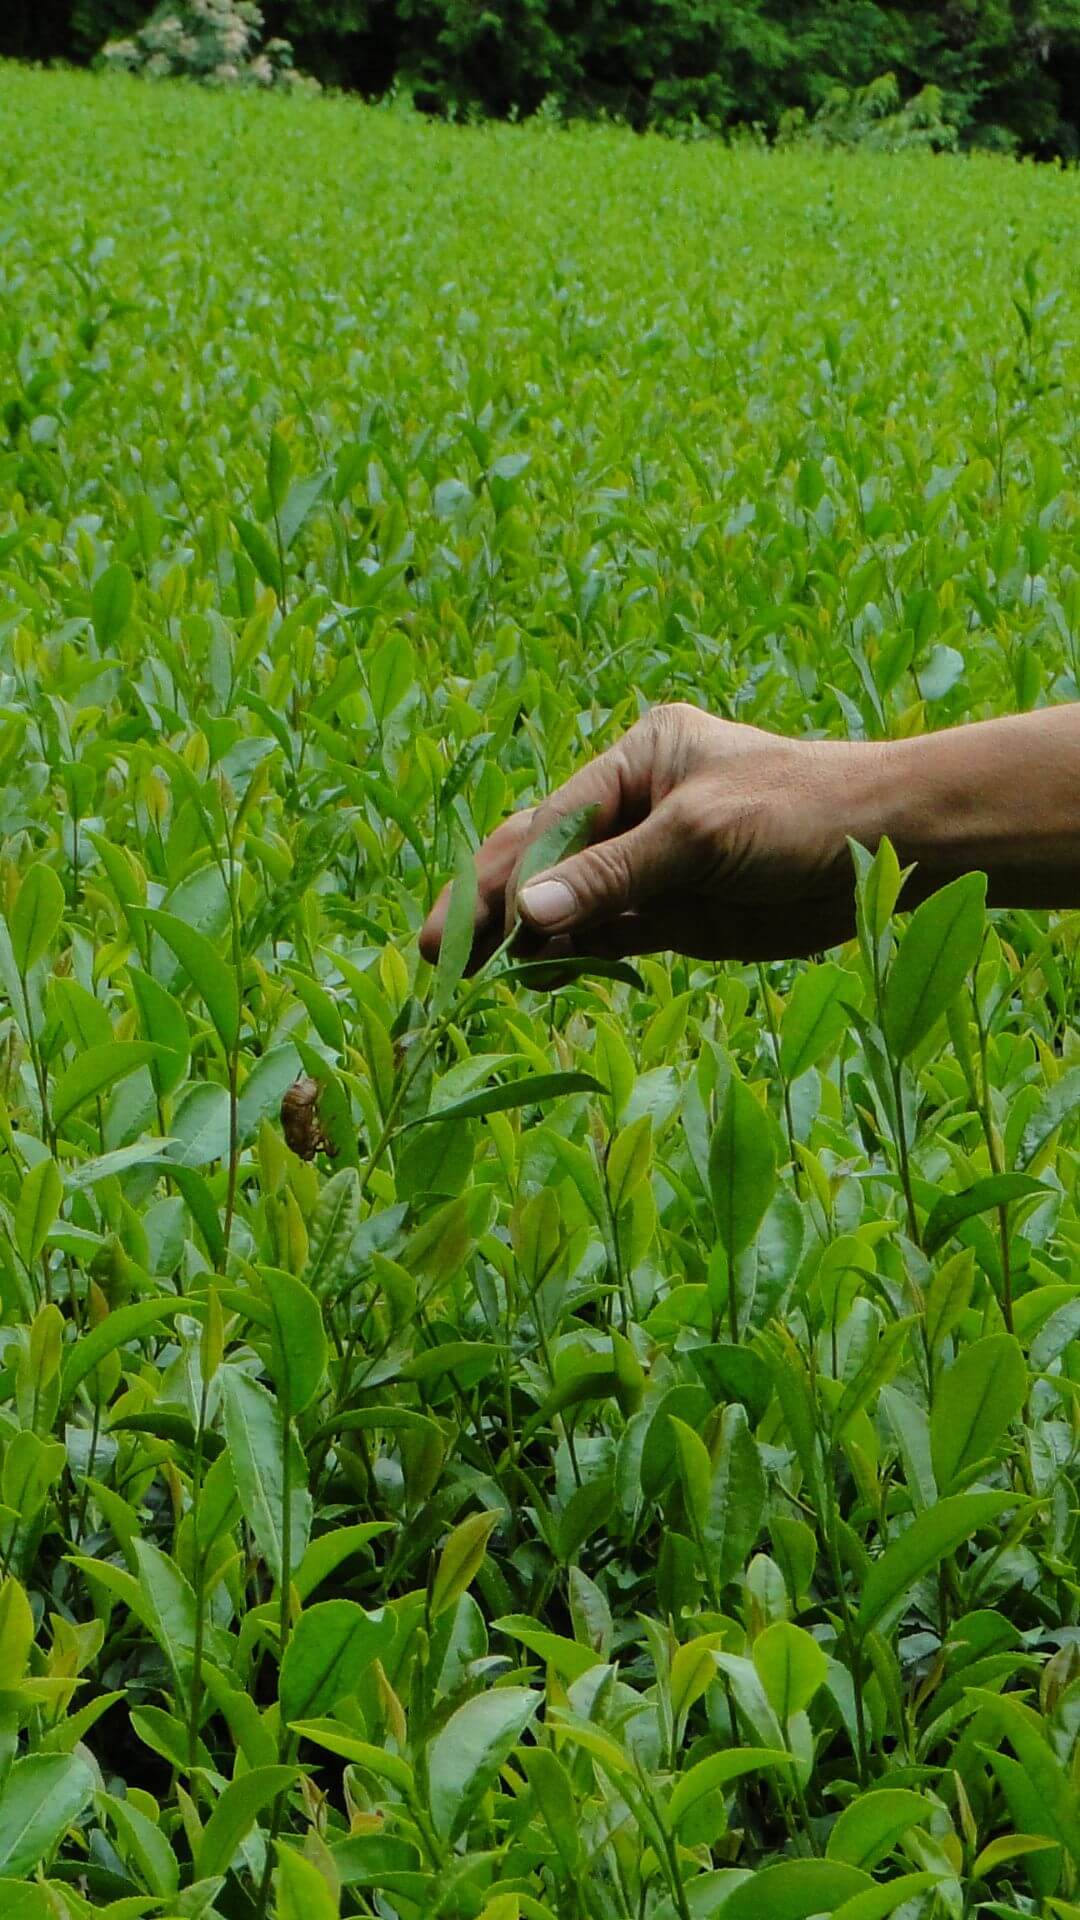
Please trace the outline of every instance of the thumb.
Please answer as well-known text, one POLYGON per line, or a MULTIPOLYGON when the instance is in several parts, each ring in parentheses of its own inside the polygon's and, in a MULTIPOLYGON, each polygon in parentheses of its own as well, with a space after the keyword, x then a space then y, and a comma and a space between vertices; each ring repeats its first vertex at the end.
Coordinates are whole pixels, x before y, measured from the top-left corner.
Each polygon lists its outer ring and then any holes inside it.
POLYGON ((672 816, 665 802, 639 825, 621 835, 594 844, 530 880, 517 894, 517 908, 527 925, 546 936, 573 931, 636 909, 677 882, 682 861, 672 816))

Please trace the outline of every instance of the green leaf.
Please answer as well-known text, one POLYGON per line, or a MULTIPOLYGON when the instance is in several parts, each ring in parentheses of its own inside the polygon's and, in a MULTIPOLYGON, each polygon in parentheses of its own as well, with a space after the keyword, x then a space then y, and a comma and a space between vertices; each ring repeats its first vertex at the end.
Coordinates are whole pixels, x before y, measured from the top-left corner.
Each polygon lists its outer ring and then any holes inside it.
POLYGON ((152 1543, 142 1539, 135 1539, 133 1546, 144 1603, 144 1613, 162 1649, 179 1677, 183 1677, 193 1657, 197 1636, 197 1608, 195 1594, 189 1582, 173 1561, 152 1543))
POLYGON ((205 1003, 226 1052, 230 1054, 238 1042, 240 1025, 240 1003, 236 980, 231 963, 224 960, 212 942, 202 933, 170 913, 145 907, 141 912, 142 917, 172 950, 187 977, 205 1003))
MULTIPOLYGON (((331 1857, 334 1870, 345 1887, 360 1886, 375 1888, 406 1885, 402 1880, 392 1880, 390 1876, 418 1872, 420 1865, 420 1851, 411 1841, 376 1832, 357 1834, 332 1846, 331 1857)), ((309 1920, 306 1909, 297 1916, 297 1920, 309 1920)), ((421 1883, 421 1894, 428 1892, 427 1884, 421 1883)))
POLYGON ((301 1603, 350 1556, 363 1550, 372 1539, 392 1530, 393 1523, 389 1521, 359 1523, 353 1526, 337 1527, 310 1542, 293 1582, 301 1603))
POLYGON ((262 1121, 279 1115, 283 1096, 300 1074, 300 1058, 296 1048, 290 1041, 267 1050, 257 1061, 240 1088, 237 1113, 237 1134, 241 1147, 255 1138, 262 1121))
POLYGON ((173 1144, 170 1137, 140 1141, 130 1146, 97 1156, 76 1164, 65 1161, 61 1169, 66 1193, 85 1191, 131 1168, 145 1165, 163 1159, 173 1144))
POLYGON ((825 1681, 828 1673, 828 1662, 822 1649, 809 1633, 788 1621, 780 1620, 765 1629, 753 1642, 752 1653, 753 1663, 772 1709, 783 1727, 796 1714, 804 1711, 825 1681))
POLYGON ((834 1909, 833 1920, 886 1920, 901 1907, 936 1886, 939 1876, 931 1872, 919 1872, 904 1875, 884 1885, 878 1885, 853 1896, 834 1909))
POLYGON ((865 961, 871 976, 882 966, 888 950, 890 922, 902 887, 910 869, 901 870, 894 848, 887 837, 882 838, 874 856, 849 837, 848 844, 856 871, 857 930, 865 961))
POLYGON ((987 1877, 1002 1865, 1034 1853, 1041 1853, 1056 1848, 1057 1842, 1046 1835, 1013 1833, 1001 1836, 984 1847, 977 1856, 972 1866, 972 1877, 976 1879, 987 1877))
POLYGON ((869 1875, 846 1863, 805 1859, 764 1867, 735 1889, 723 1906, 723 1920, 811 1920, 811 1916, 834 1913, 840 1904, 872 1886, 869 1875))
MULTIPOLYGON (((176 1717, 157 1707, 131 1708, 130 1718, 133 1731, 144 1744, 182 1772, 188 1769, 190 1758, 187 1730, 176 1717)), ((200 1755, 207 1757, 203 1747, 200 1755)))
MULTIPOLYGON (((1051 1840, 1051 1848, 1028 1856, 1024 1871, 1033 1888, 1045 1899, 1054 1893, 1061 1879, 1062 1855, 1058 1827, 1040 1793, 1020 1762, 1004 1752, 986 1752, 986 1757, 1000 1787, 1013 1825, 1017 1829, 1041 1835, 1051 1840)), ((1001 1736, 1001 1729, 991 1708, 984 1704, 971 1726, 988 1740, 1001 1736)))
MULTIPOLYGON (((173 1115, 173 1138, 167 1155, 171 1169, 196 1169, 228 1158, 231 1141, 231 1121, 230 1100, 227 1088, 214 1081, 200 1080, 189 1086, 182 1095, 173 1115)), ((189 1187, 177 1181, 201 1227, 203 1221, 192 1200, 189 1187)))
POLYGON ((985 925, 986 875, 970 872, 941 889, 916 909, 891 967, 885 991, 883 1014, 884 1034, 894 1058, 904 1060, 927 1035, 958 992, 978 956, 985 925))
POLYGON ((406 697, 415 680, 415 660, 412 646, 407 635, 399 630, 390 634, 373 653, 369 668, 369 688, 374 715, 380 727, 384 726, 391 715, 406 697))
POLYGON ((523 962, 511 965, 490 974, 491 981, 507 985, 518 984, 539 989, 568 986, 580 979, 606 979, 628 985, 639 991, 645 991, 644 982, 639 972, 626 961, 609 961, 584 956, 562 960, 523 962))
POLYGON ((112 651, 124 636, 133 612, 135 593, 135 583, 130 568, 121 562, 116 562, 102 571, 94 582, 91 599, 93 628, 98 647, 104 654, 112 651))
POLYGON ((766 1484, 759 1451, 751 1433, 745 1408, 736 1402, 724 1408, 713 1461, 699 1438, 682 1420, 670 1416, 675 1432, 689 1501, 703 1548, 710 1578, 717 1591, 743 1569, 760 1529, 766 1503, 766 1484))
POLYGON ((150 1328, 178 1314, 193 1312, 192 1303, 176 1296, 164 1296, 139 1300, 112 1312, 90 1332, 81 1334, 76 1342, 66 1348, 61 1383, 60 1407, 66 1406, 84 1379, 111 1353, 137 1339, 150 1328))
POLYGON ((687 1356, 716 1403, 739 1401, 746 1406, 750 1419, 755 1422, 764 1416, 772 1390, 772 1384, 768 1367, 761 1356, 747 1347, 724 1343, 713 1343, 690 1349, 687 1356))
POLYGON ((590 841, 592 828, 599 810, 594 804, 571 810, 556 820, 530 843, 520 863, 517 880, 519 892, 533 879, 584 848, 590 841))
POLYGON ((416 1126, 474 1117, 534 1105, 575 1093, 603 1093, 606 1089, 592 1075, 577 1071, 546 1074, 530 1074, 510 1082, 486 1088, 443 1107, 437 1107, 406 1125, 416 1126))
POLYGON ((332 1600, 304 1610, 294 1628, 281 1665, 278 1688, 281 1714, 286 1724, 324 1716, 355 1691, 361 1679, 374 1660, 385 1656, 395 1636, 394 1616, 385 1610, 369 1613, 349 1600, 332 1600))
POLYGON ((924 1328, 928 1353, 934 1356, 943 1341, 959 1325, 968 1306, 974 1284, 975 1270, 974 1254, 970 1248, 964 1248, 942 1264, 934 1274, 925 1294, 924 1328))
POLYGON ((827 1847, 827 1856, 873 1872, 912 1826, 927 1824, 934 1813, 930 1803, 912 1791, 896 1788, 882 1788, 862 1793, 841 1812, 831 1831, 827 1847))
MULTIPOLYGON (((110 1432, 117 1433, 127 1432, 148 1434, 165 1441, 171 1446, 194 1452, 199 1440, 195 1428, 188 1414, 166 1407, 158 1407, 150 1412, 130 1415, 110 1420, 110 1432)), ((210 1428, 202 1433, 201 1444, 205 1459, 213 1461, 225 1446, 224 1438, 210 1428)))
POLYGON ((709 1158, 709 1174, 712 1202, 720 1240, 730 1260, 750 1245, 772 1198, 777 1176, 772 1130, 769 1118, 747 1084, 736 1075, 732 1075, 718 1126, 713 1134, 709 1158))
POLYGON ((233 1780, 223 1791, 203 1831, 195 1862, 196 1878, 203 1879, 227 1872, 240 1844, 251 1830, 259 1813, 281 1794, 287 1791, 298 1778, 298 1769, 287 1766, 266 1766, 253 1769, 233 1780))
POLYGON ((474 939, 478 890, 475 858, 464 846, 460 852, 451 891, 447 916, 440 946, 431 1001, 431 1013, 436 1018, 442 1017, 452 1003, 454 992, 468 965, 474 939))
POLYGON ((278 555, 272 543, 257 525, 239 516, 233 516, 233 523, 242 546, 262 583, 271 588, 280 600, 283 596, 284 586, 278 555))
POLYGON ((293 1416, 305 1411, 317 1397, 325 1376, 327 1363, 327 1343, 320 1306, 310 1288, 287 1272, 274 1268, 262 1268, 259 1275, 263 1298, 268 1306, 271 1336, 271 1371, 282 1406, 293 1416))
POLYGON ((491 1784, 541 1705, 541 1695, 519 1687, 497 1687, 468 1701, 451 1715, 431 1744, 428 1754, 429 1800, 432 1822, 437 1834, 450 1840, 463 1829, 474 1807, 491 1784))
POLYGON ((179 1863, 164 1833, 150 1818, 129 1800, 104 1793, 96 1796, 95 1807, 112 1823, 122 1856, 133 1864, 152 1894, 166 1901, 179 1890, 179 1863))
POLYGON ((277 1842, 278 1864, 276 1875, 276 1920, 337 1920, 339 1905, 319 1867, 291 1847, 277 1842))
POLYGON ((5 1920, 55 1920, 55 1910, 44 1887, 38 1884, 0 1877, 0 1908, 5 1920))
POLYGON ((68 1828, 90 1804, 95 1784, 93 1772, 82 1756, 65 1754, 49 1755, 37 1754, 14 1761, 0 1791, 0 1873, 12 1878, 27 1877, 51 1854, 68 1828))
POLYGON ((412 1793, 414 1772, 407 1762, 383 1748, 375 1746, 357 1737, 349 1728, 327 1718, 321 1718, 313 1721, 293 1723, 293 1731, 301 1737, 351 1763, 365 1768, 377 1776, 386 1780, 404 1794, 412 1793))
POLYGON ((483 1564, 489 1539, 502 1518, 500 1512, 484 1512, 469 1516, 453 1530, 443 1549, 433 1583, 430 1612, 433 1620, 457 1601, 470 1585, 483 1564))
POLYGON ((179 1160, 170 1164, 170 1174, 204 1239, 211 1261, 219 1270, 224 1264, 226 1251, 222 1225, 212 1192, 203 1176, 193 1167, 186 1166, 179 1160))
POLYGON ((780 1027, 780 1070, 787 1080, 795 1080, 834 1050, 849 1026, 849 1008, 859 995, 859 983, 852 974, 831 962, 809 968, 798 977, 789 998, 780 1027))
MULTIPOLYGON (((441 1433, 437 1423, 428 1416, 408 1407, 374 1404, 366 1407, 333 1414, 316 1428, 311 1438, 315 1443, 340 1433, 376 1431, 413 1431, 434 1439, 441 1433)), ((475 1349, 487 1357, 491 1351, 485 1347, 475 1349)), ((433 1357, 441 1356, 444 1349, 430 1350, 433 1357)), ((420 1377, 431 1377, 430 1372, 422 1372, 420 1377)), ((467 1346, 467 1351, 471 1354, 474 1348, 467 1346)), ((427 1355, 417 1357, 423 1361, 427 1355)))
POLYGON ((1030 1710, 1007 1696, 1000 1696, 974 1687, 969 1690, 969 1700, 986 1707, 1003 1737, 1007 1738, 1048 1821, 1049 1828, 1075 1862, 1080 1862, 1080 1795, 1049 1743, 1033 1722, 1030 1710))
POLYGON ((925 1226, 923 1242, 927 1255, 937 1252, 965 1221, 979 1213, 1049 1191, 1045 1183, 1023 1173, 1005 1173, 984 1177, 959 1194, 945 1196, 934 1204, 925 1226))
POLYGON ((279 528, 283 547, 286 553, 290 551, 298 535, 326 493, 332 476, 327 469, 295 481, 291 487, 279 512, 279 528))
POLYGON ((569 1774, 556 1753, 548 1747, 534 1746, 521 1749, 520 1764, 564 1867, 572 1874, 580 1865, 582 1846, 578 1826, 578 1808, 569 1774))
POLYGON ((1042 1102, 1024 1126, 1017 1155, 1017 1165, 1025 1169, 1050 1140, 1059 1127, 1080 1108, 1080 1067, 1074 1067, 1066 1072, 1048 1091, 1042 1102))
POLYGON ((307 1470, 294 1438, 286 1434, 281 1412, 264 1388, 231 1365, 221 1371, 227 1441, 236 1477, 236 1488, 246 1518, 275 1582, 281 1582, 285 1564, 291 1570, 299 1567, 306 1549, 313 1507, 307 1484, 307 1470), (285 1472, 286 1460, 289 1467, 287 1503, 285 1472))
POLYGON ((496 1619, 492 1624, 494 1629, 518 1641, 548 1667, 552 1668, 566 1680, 572 1682, 601 1663, 599 1655, 590 1647, 544 1628, 537 1620, 527 1615, 510 1614, 496 1619))
POLYGON ((113 1038, 112 1024, 107 1010, 97 998, 70 976, 59 976, 54 974, 50 981, 50 990, 54 997, 72 1044, 82 1051, 96 1045, 105 1045, 113 1038))
POLYGON ((48 1155, 30 1169, 23 1180, 16 1205, 14 1224, 15 1245, 25 1265, 29 1267, 36 1263, 58 1214, 63 1198, 63 1184, 55 1161, 48 1155))
POLYGON ((780 1749, 741 1747, 722 1750, 707 1757, 680 1774, 673 1787, 667 1812, 673 1830, 699 1801, 751 1772, 776 1768, 790 1768, 793 1764, 792 1756, 780 1749))
POLYGON ((53 868, 36 862, 26 872, 20 884, 9 920, 9 930, 13 957, 19 973, 25 976, 47 951, 60 924, 65 906, 63 885, 53 868))
POLYGON ((151 975, 129 962, 127 972, 131 991, 147 1040, 169 1051, 160 1055, 150 1067, 155 1089, 161 1096, 173 1092, 184 1076, 191 1049, 191 1040, 186 1017, 178 1001, 151 975))
POLYGON ((1018 1505, 1016 1496, 1006 1491, 952 1495, 918 1515, 907 1529, 891 1542, 871 1566, 863 1586, 856 1622, 860 1632, 888 1632, 899 1618, 916 1583, 981 1528, 992 1524, 1006 1509, 1018 1505))
POLYGON ((360 1180, 356 1169, 347 1166, 332 1176, 321 1190, 309 1231, 309 1248, 303 1282, 318 1299, 333 1294, 342 1273, 359 1220, 360 1204, 360 1180))
POLYGON ((90 1100, 99 1098, 113 1086, 141 1068, 170 1058, 163 1048, 152 1042, 140 1041, 111 1041, 103 1046, 90 1048, 76 1057, 60 1078, 53 1095, 52 1115, 55 1126, 62 1126, 78 1108, 90 1100))
POLYGON ((1011 1422, 1020 1413, 1028 1392, 1027 1368, 1019 1342, 1009 1333, 992 1334, 963 1348, 954 1362, 939 1379, 931 1419, 931 1447, 933 1468, 939 1491, 947 1494, 971 1478, 980 1467, 997 1458, 1011 1422))

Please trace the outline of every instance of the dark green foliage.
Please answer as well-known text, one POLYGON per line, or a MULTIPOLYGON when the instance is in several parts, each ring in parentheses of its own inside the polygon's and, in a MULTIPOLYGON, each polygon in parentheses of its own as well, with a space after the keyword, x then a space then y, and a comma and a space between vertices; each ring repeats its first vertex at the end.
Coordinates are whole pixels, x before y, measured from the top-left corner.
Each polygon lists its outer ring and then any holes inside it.
MULTIPOLYGON (((945 118, 967 142, 1071 156, 1080 140, 1080 17, 1075 0, 892 0, 569 0, 284 0, 266 0, 267 30, 293 42, 298 66, 324 81, 377 97, 397 81, 423 109, 450 116, 528 114, 546 103, 561 114, 613 113, 636 126, 719 129, 755 123, 771 133, 789 109, 815 114, 837 85, 860 88, 892 72, 905 99, 930 86, 942 90, 945 118)), ((0 23, 0 54, 90 60, 109 37, 128 32, 151 12, 146 0, 9 0, 0 23)))
POLYGON ((75 59, 84 60, 93 59, 108 40, 124 36, 144 23, 151 10, 143 0, 71 0, 70 52, 75 59))

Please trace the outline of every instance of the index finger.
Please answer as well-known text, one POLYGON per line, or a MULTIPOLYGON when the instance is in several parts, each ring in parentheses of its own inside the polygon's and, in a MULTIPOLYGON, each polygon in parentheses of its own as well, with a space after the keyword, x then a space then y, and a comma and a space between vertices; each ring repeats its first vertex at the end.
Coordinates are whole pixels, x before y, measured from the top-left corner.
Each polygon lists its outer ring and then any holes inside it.
MULTIPOLYGON (((495 830, 479 849, 476 857, 477 879, 477 900, 474 945, 469 968, 473 970, 502 939, 502 913, 506 884, 531 836, 530 829, 535 810, 530 808, 512 816, 495 830)), ((423 957, 432 964, 437 961, 448 912, 451 888, 450 883, 442 890, 421 931, 419 944, 423 957)))
POLYGON ((647 817, 651 808, 651 759, 645 748, 645 731, 640 722, 620 740, 582 768, 550 796, 533 813, 530 831, 506 880, 503 920, 504 930, 508 934, 518 918, 516 904, 521 864, 529 847, 558 821, 581 809, 592 809, 592 818, 588 836, 590 844, 610 838, 633 827, 647 817))

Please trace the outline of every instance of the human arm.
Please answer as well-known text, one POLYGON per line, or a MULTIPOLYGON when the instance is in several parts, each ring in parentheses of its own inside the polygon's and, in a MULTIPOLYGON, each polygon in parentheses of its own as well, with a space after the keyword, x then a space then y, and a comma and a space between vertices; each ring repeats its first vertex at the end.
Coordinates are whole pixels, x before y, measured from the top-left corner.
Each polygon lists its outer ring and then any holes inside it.
MULTIPOLYGON (((519 915, 528 950, 540 957, 577 953, 614 957, 670 949, 702 958, 766 959, 806 954, 840 942, 853 931, 853 882, 848 837, 874 849, 887 834, 903 863, 919 863, 904 899, 911 902, 964 870, 986 870, 991 904, 1034 908, 1080 906, 1080 706, 1059 707, 894 742, 792 740, 676 705, 657 708, 538 807, 506 821, 479 850, 476 962, 492 951, 519 915), (586 805, 595 809, 590 846, 518 889, 518 872, 526 849, 556 818, 586 805)), ((446 911, 445 893, 426 922, 420 941, 427 958, 437 953, 446 911)))

